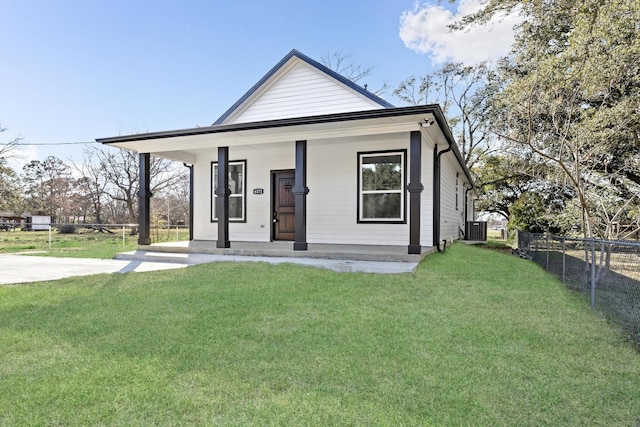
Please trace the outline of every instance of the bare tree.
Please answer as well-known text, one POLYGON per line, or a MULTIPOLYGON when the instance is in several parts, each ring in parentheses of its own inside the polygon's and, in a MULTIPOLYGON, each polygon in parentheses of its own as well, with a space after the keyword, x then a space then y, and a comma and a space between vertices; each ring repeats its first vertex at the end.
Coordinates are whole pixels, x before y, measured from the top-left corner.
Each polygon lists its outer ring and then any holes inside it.
POLYGON ((399 98, 403 102, 412 105, 419 105, 428 104, 431 102, 437 102, 436 78, 434 74, 428 74, 421 77, 411 76, 400 83, 397 88, 393 91, 393 95, 399 98))
MULTIPOLYGON (((112 200, 123 203, 126 209, 128 222, 134 223, 138 220, 137 205, 137 196, 139 188, 139 158, 137 153, 128 150, 120 149, 115 150, 105 147, 95 149, 95 167, 99 169, 99 173, 103 174, 107 184, 104 191, 112 200)), ((151 193, 158 193, 164 189, 171 186, 180 181, 181 175, 185 173, 182 167, 176 167, 175 163, 168 160, 152 156, 150 164, 151 188, 151 193)), ((118 209, 112 209, 115 213, 118 209)))
MULTIPOLYGON (((12 140, 6 143, 0 144, 0 159, 6 159, 19 157, 15 150, 19 144, 22 139, 23 138, 17 137, 12 140)), ((8 130, 0 125, 0 133, 6 132, 4 131, 8 130)))
MULTIPOLYGON (((353 60, 353 55, 345 53, 341 50, 337 51, 329 52, 320 58, 320 62, 328 68, 356 83, 365 78, 372 76, 375 67, 368 65, 364 66, 356 64, 353 60)), ((378 96, 384 94, 389 88, 388 82, 384 82, 380 88, 370 91, 378 96)), ((367 84, 362 84, 365 89, 369 90, 367 84)))
POLYGON ((449 123, 452 127, 462 154, 468 167, 472 168, 482 156, 490 154, 494 148, 489 126, 492 110, 490 102, 492 94, 497 90, 493 72, 486 62, 473 66, 466 66, 461 63, 448 62, 437 71, 418 78, 412 76, 400 83, 393 93, 397 97, 404 102, 413 105, 426 104, 431 102, 440 104, 448 119, 449 123))
MULTIPOLYGON (((103 213, 108 183, 104 167, 98 160, 97 148, 87 148, 84 152, 83 160, 81 164, 73 164, 74 169, 82 176, 77 181, 77 185, 85 199, 89 202, 92 216, 95 223, 100 224, 104 223, 103 213)), ((89 212, 84 210, 85 215, 89 212)))

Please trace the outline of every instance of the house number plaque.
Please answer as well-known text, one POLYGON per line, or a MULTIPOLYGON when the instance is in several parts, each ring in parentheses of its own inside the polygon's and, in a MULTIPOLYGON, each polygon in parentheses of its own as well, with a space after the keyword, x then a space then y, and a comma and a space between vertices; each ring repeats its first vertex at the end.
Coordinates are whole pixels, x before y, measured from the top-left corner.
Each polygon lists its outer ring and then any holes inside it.
POLYGON ((262 188, 254 188, 253 190, 253 194, 259 195, 264 193, 264 189, 262 188))

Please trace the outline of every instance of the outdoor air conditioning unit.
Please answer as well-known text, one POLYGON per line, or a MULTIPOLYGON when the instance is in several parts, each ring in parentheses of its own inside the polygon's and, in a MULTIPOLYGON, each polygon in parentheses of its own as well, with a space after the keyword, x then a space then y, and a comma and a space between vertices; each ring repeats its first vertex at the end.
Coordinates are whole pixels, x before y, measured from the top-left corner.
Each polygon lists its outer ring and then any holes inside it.
POLYGON ((466 221, 465 240, 470 241, 487 241, 487 221, 466 221))

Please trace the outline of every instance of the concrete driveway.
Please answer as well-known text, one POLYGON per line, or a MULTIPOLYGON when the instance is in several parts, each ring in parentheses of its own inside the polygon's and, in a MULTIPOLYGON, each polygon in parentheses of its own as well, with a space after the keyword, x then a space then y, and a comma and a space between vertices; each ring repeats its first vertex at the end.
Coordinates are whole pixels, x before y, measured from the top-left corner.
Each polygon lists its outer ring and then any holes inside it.
POLYGON ((187 266, 186 264, 159 262, 151 262, 101 259, 81 258, 64 258, 0 254, 0 284, 13 284, 42 281, 56 280, 68 277, 81 276, 105 273, 124 273, 133 271, 138 272, 182 268, 187 266))

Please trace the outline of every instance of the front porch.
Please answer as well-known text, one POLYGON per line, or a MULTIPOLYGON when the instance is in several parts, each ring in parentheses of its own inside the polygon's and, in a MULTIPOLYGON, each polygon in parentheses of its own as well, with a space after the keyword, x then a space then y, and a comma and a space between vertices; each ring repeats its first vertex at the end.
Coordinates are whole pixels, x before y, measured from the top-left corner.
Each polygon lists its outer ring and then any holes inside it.
POLYGON ((232 242, 228 248, 218 248, 215 241, 193 240, 187 241, 151 244, 138 246, 139 251, 167 253, 208 254, 242 256, 269 257, 306 258, 357 261, 390 262, 407 262, 418 263, 428 254, 434 251, 434 247, 422 246, 420 254, 407 254, 406 246, 326 244, 309 243, 306 251, 293 250, 292 242, 279 241, 275 242, 232 242))

